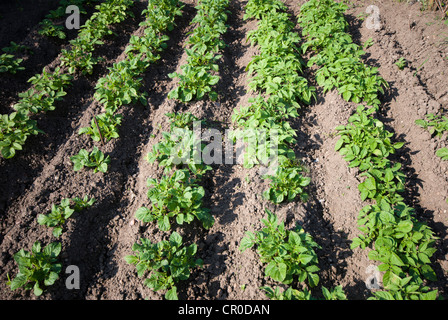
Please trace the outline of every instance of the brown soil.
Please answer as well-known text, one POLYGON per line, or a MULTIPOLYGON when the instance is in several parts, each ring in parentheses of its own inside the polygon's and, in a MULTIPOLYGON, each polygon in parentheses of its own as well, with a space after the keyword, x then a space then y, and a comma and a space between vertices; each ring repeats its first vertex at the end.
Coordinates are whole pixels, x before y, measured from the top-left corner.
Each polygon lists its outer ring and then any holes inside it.
MULTIPOLYGON (((179 18, 160 61, 152 66, 143 77, 144 90, 149 94, 147 108, 139 104, 122 107, 120 111, 124 116, 119 138, 97 147, 111 156, 112 162, 107 174, 94 174, 90 171, 74 172, 69 158, 83 148, 90 149, 94 145, 87 137, 77 135, 79 128, 88 125, 93 115, 101 112, 101 107, 93 98, 95 84, 107 71, 107 67, 122 59, 125 46, 131 35, 140 33, 138 25, 144 4, 139 2, 134 9, 135 17, 116 27, 117 37, 112 37, 96 52, 107 59, 96 68, 93 76, 76 78, 66 98, 54 111, 37 117, 38 124, 47 134, 30 138, 22 152, 8 160, 0 159, 0 299, 36 299, 32 293, 21 290, 11 292, 6 284, 6 276, 18 273, 12 255, 22 248, 30 249, 35 240, 48 243, 54 240, 50 231, 37 223, 36 215, 48 212, 52 205, 67 197, 90 195, 97 199, 95 205, 84 212, 74 215, 61 239, 63 266, 74 265, 79 266, 81 277, 79 290, 66 290, 64 271, 59 281, 42 295, 40 299, 160 299, 164 296, 144 286, 143 279, 138 278, 134 267, 125 263, 123 257, 131 253, 132 244, 144 236, 156 241, 168 237, 153 225, 142 225, 134 218, 136 209, 148 204, 146 181, 148 177, 161 177, 161 169, 147 162, 144 157, 168 128, 165 113, 175 111, 189 111, 206 120, 207 126, 223 130, 230 127, 233 109, 248 102, 246 66, 256 52, 245 40, 247 32, 256 28, 256 22, 243 20, 242 8, 246 2, 233 0, 231 4, 227 32, 223 38, 227 44, 220 65, 221 80, 218 86, 219 98, 217 102, 204 101, 183 105, 166 98, 174 83, 167 75, 179 69, 185 60, 184 45, 195 10, 193 1, 186 1, 183 16, 179 18)), ((266 208, 276 212, 290 229, 300 222, 322 248, 316 251, 319 257, 321 284, 327 287, 342 285, 349 299, 365 299, 371 295, 365 284, 370 264, 366 250, 350 249, 350 240, 358 234, 356 220, 359 210, 366 204, 361 202, 357 188, 359 182, 356 170, 348 168, 346 163, 334 149, 334 127, 345 123, 357 106, 352 103, 346 103, 335 91, 324 94, 319 88, 316 102, 303 110, 301 116, 291 123, 298 133, 297 154, 301 156, 312 180, 307 203, 293 202, 274 207, 260 197, 267 184, 261 178, 259 168, 246 169, 239 165, 215 165, 202 182, 206 192, 204 207, 210 208, 216 223, 208 232, 196 223, 174 227, 183 237, 186 243, 197 242, 204 266, 178 287, 180 299, 267 299, 259 286, 276 284, 263 276, 264 268, 254 250, 238 251, 239 243, 247 230, 259 230, 266 208)), ((389 0, 372 2, 354 1, 347 14, 351 34, 359 44, 371 37, 375 44, 366 50, 366 63, 379 67, 379 72, 391 85, 383 99, 381 118, 395 134, 395 139, 407 143, 394 160, 401 162, 408 179, 406 201, 416 209, 418 217, 430 225, 439 238, 433 265, 440 281, 431 284, 447 297, 447 254, 448 196, 447 165, 435 155, 435 149, 448 144, 445 140, 433 138, 413 122, 428 112, 434 112, 448 105, 447 47, 437 41, 448 29, 433 12, 420 12, 418 4, 410 5, 389 0), (382 28, 378 31, 369 30, 357 16, 370 4, 375 4, 380 8, 382 28), (393 64, 403 55, 411 66, 401 71, 393 64), (413 75, 418 68, 428 57, 427 62, 413 75)), ((10 105, 27 86, 6 83, 1 92, 10 92, 1 110, 9 110, 10 105)), ((35 64, 54 66, 58 61, 57 52, 51 56, 42 56, 35 64)), ((291 13, 297 14, 300 4, 296 1, 286 1, 291 13)), ((321 298, 320 289, 315 289, 312 294, 321 298)))

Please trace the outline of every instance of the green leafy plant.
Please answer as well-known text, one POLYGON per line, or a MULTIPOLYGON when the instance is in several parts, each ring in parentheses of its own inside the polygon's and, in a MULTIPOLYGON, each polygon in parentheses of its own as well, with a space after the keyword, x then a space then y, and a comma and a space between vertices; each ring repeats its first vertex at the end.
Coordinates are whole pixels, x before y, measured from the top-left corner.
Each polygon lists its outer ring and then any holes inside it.
POLYGON ((189 277, 192 269, 203 264, 203 260, 194 258, 197 252, 197 245, 182 246, 182 238, 177 232, 173 232, 168 241, 164 240, 154 244, 148 239, 143 238, 140 240, 141 244, 135 243, 131 249, 137 254, 133 255, 129 255, 124 258, 127 263, 135 266, 139 277, 142 277, 149 272, 150 276, 143 281, 147 286, 155 291, 166 290, 165 299, 170 300, 178 300, 176 284, 180 281, 187 280, 189 277))
POLYGON ((187 169, 175 171, 171 176, 164 175, 160 181, 152 178, 148 179, 148 188, 149 186, 148 197, 152 204, 151 209, 143 207, 136 211, 136 218, 144 222, 148 222, 157 221, 159 229, 166 231, 170 230, 171 226, 170 218, 174 218, 179 225, 192 222, 196 218, 202 222, 204 228, 208 229, 212 227, 214 220, 206 208, 202 208, 202 199, 205 193, 203 187, 197 185, 190 175, 187 169))
POLYGON ((302 291, 289 287, 285 290, 282 291, 280 287, 275 287, 275 289, 272 288, 268 286, 263 286, 259 289, 262 289, 270 300, 314 300, 312 296, 311 297, 311 292, 306 289, 302 291))
POLYGON ((15 58, 15 56, 11 54, 5 54, 7 53, 0 55, 0 73, 8 72, 12 74, 16 74, 19 71, 25 70, 25 68, 21 66, 20 65, 23 60, 24 59, 15 58))
MULTIPOLYGON (((267 297, 272 300, 319 300, 311 296, 311 292, 309 290, 305 289, 302 291, 289 287, 285 290, 281 291, 279 287, 277 287, 274 289, 268 286, 264 286, 260 288, 264 291, 267 297)), ((336 286, 334 289, 330 290, 325 287, 322 287, 322 292, 325 300, 347 300, 346 296, 341 286, 336 286)))
POLYGON ((44 132, 37 128, 35 120, 31 120, 28 116, 21 112, 14 112, 10 114, 5 114, 0 116, 0 148, 2 156, 6 159, 11 158, 15 156, 17 150, 21 150, 26 140, 29 135, 36 135, 44 132))
POLYGON ((87 195, 82 199, 77 197, 72 199, 64 198, 59 205, 52 204, 51 212, 46 215, 40 214, 38 217, 38 224, 53 228, 53 235, 56 237, 61 237, 65 223, 72 215, 75 212, 79 212, 90 206, 95 202, 94 198, 89 199, 87 195))
POLYGON ((315 88, 308 85, 308 81, 302 76, 304 63, 301 57, 300 37, 294 30, 294 25, 291 21, 285 5, 281 1, 273 0, 251 0, 246 4, 244 19, 257 19, 257 28, 248 33, 247 38, 253 46, 257 46, 258 53, 247 66, 246 70, 251 77, 249 83, 250 90, 258 93, 257 97, 249 99, 249 106, 243 106, 234 112, 232 119, 238 129, 233 131, 230 136, 233 142, 241 142, 245 147, 243 162, 244 168, 250 168, 256 165, 262 165, 272 170, 275 166, 275 173, 264 174, 262 178, 271 180, 269 189, 263 192, 264 198, 276 203, 294 200, 298 195, 303 201, 308 197, 304 189, 309 183, 309 179, 302 175, 303 168, 299 164, 292 147, 296 141, 296 134, 287 120, 298 116, 297 110, 304 104, 309 104, 315 97, 315 88))
POLYGON ((342 286, 337 286, 332 289, 327 289, 326 287, 322 287, 322 292, 325 299, 326 300, 347 300, 347 298, 343 289, 342 286))
POLYGON ((172 112, 174 113, 167 113, 166 115, 170 120, 170 127, 171 129, 178 128, 187 128, 192 129, 193 127, 194 122, 199 121, 201 121, 190 112, 182 113, 178 113, 172 112))
POLYGON ((436 115, 432 113, 430 113, 425 116, 426 119, 419 119, 415 120, 415 123, 426 130, 428 130, 430 134, 434 136, 440 137, 442 136, 444 132, 448 131, 448 117, 441 115, 436 115))
POLYGON ((292 283, 295 276, 301 282, 308 281, 309 286, 313 287, 317 285, 319 281, 319 276, 315 273, 320 270, 317 264, 317 256, 313 249, 319 247, 313 240, 311 236, 304 231, 302 227, 298 225, 294 230, 286 230, 283 222, 278 222, 277 216, 266 208, 267 218, 261 220, 265 227, 262 230, 255 233, 248 231, 245 237, 241 240, 240 249, 242 252, 256 245, 261 261, 267 264, 265 271, 265 275, 276 281, 286 284, 292 283))
POLYGON ((74 212, 74 209, 70 208, 70 199, 63 199, 59 205, 52 205, 51 212, 47 215, 40 214, 38 217, 38 222, 40 225, 44 225, 48 227, 53 227, 53 235, 56 237, 60 237, 63 231, 63 227, 67 219, 69 219, 74 212))
POLYGON ((97 10, 85 24, 81 28, 77 38, 70 41, 71 46, 71 50, 62 49, 61 66, 67 66, 69 73, 73 74, 77 71, 80 71, 84 74, 92 74, 93 68, 101 59, 93 56, 93 52, 96 46, 103 44, 102 40, 105 36, 114 34, 109 25, 120 23, 130 16, 132 16, 132 12, 128 10, 133 4, 133 0, 108 0, 96 6, 97 10))
POLYGON ((211 170, 211 166, 203 164, 201 153, 205 146, 199 139, 194 131, 188 128, 174 127, 171 131, 162 133, 163 136, 162 141, 153 146, 153 150, 147 155, 147 160, 151 163, 157 161, 161 167, 165 167, 165 172, 169 172, 173 169, 178 169, 187 167, 192 173, 199 177, 200 177, 208 171, 211 170))
MULTIPOLYGON (((429 131, 432 136, 442 137, 443 134, 448 131, 448 117, 441 115, 436 115, 432 113, 425 115, 426 119, 419 119, 415 121, 416 124, 429 131)), ((448 148, 440 148, 435 154, 443 160, 448 160, 448 148)))
POLYGON ((384 129, 384 125, 378 120, 373 117, 374 108, 367 109, 360 104, 357 109, 355 114, 350 117, 346 126, 338 126, 336 129, 341 137, 337 142, 334 149, 344 156, 344 159, 350 163, 348 167, 359 167, 360 171, 365 171, 371 168, 384 168, 388 162, 383 160, 391 154, 395 154, 395 151, 405 144, 401 142, 393 143, 391 139, 393 134, 384 129))
POLYGON ((417 75, 420 70, 429 59, 428 57, 416 70, 413 74, 414 77, 417 75))
POLYGON ((442 159, 443 160, 448 160, 448 148, 444 147, 445 148, 439 148, 441 149, 437 150, 436 155, 442 159))
POLYGON ((123 116, 118 114, 117 115, 113 115, 109 113, 104 113, 96 116, 91 121, 91 127, 86 127, 80 128, 78 134, 86 134, 91 136, 93 141, 101 141, 101 138, 106 139, 106 141, 119 137, 118 128, 117 128, 121 123, 123 116))
POLYGON ((55 37, 61 39, 65 39, 66 35, 64 31, 64 26, 60 25, 56 25, 54 22, 49 19, 44 19, 43 21, 39 23, 41 27, 40 28, 38 32, 39 34, 50 37, 55 37))
POLYGON ((97 124, 93 118, 90 127, 80 129, 80 134, 84 133, 92 136, 93 141, 98 141, 103 137, 107 140, 119 137, 118 128, 121 124, 122 116, 115 114, 122 105, 139 102, 146 106, 146 93, 140 91, 142 78, 141 75, 146 71, 150 64, 160 59, 159 53, 166 47, 166 43, 170 38, 162 33, 173 29, 175 17, 182 14, 181 10, 182 6, 178 0, 150 0, 148 3, 148 9, 143 10, 142 14, 146 18, 140 25, 143 31, 143 36, 132 35, 130 39, 129 43, 125 50, 126 56, 124 60, 114 64, 109 69, 109 73, 105 76, 99 79, 96 85, 94 98, 104 106, 106 113, 96 116, 97 124))
POLYGON ((8 280, 8 284, 13 291, 23 286, 27 290, 33 289, 33 291, 36 296, 40 296, 43 292, 45 286, 47 287, 53 285, 58 278, 62 267, 57 258, 61 251, 61 244, 57 242, 50 243, 46 247, 42 249, 40 242, 35 242, 32 247, 31 253, 22 249, 14 255, 14 259, 18 265, 19 271, 15 278, 12 280, 8 280))
POLYGON ((406 59, 402 57, 399 57, 401 58, 397 61, 395 63, 400 70, 402 70, 406 67, 407 63, 406 59))
POLYGON ((105 157, 105 155, 96 147, 89 153, 86 149, 81 149, 77 155, 70 157, 70 159, 74 165, 74 171, 78 171, 86 167, 90 168, 94 168, 94 173, 101 172, 106 173, 108 168, 108 164, 110 164, 110 156, 105 157))
POLYGON ((91 198, 87 195, 86 195, 82 198, 76 197, 71 199, 72 202, 74 203, 73 208, 76 211, 74 212, 79 212, 87 208, 92 206, 95 202, 96 200, 95 198, 91 198))
POLYGON ((142 84, 142 78, 137 78, 137 75, 145 68, 138 65, 143 63, 139 58, 139 56, 134 56, 130 53, 127 59, 122 61, 113 65, 113 66, 110 70, 109 74, 99 80, 96 86, 95 98, 106 107, 105 108, 111 112, 115 112, 119 106, 126 105, 139 100, 144 104, 147 104, 143 93, 138 92, 142 84))
POLYGON ((51 111, 55 109, 54 103, 61 100, 66 94, 66 87, 70 84, 73 77, 63 73, 60 67, 56 67, 53 72, 43 69, 41 74, 37 74, 28 80, 33 86, 32 88, 23 93, 19 93, 21 100, 13 106, 17 110, 26 113, 35 113, 51 111))
POLYGON ((357 44, 353 43, 352 37, 346 31, 348 24, 343 15, 348 6, 343 3, 338 3, 332 0, 311 0, 302 5, 298 18, 298 21, 302 28, 302 33, 307 40, 302 47, 304 54, 309 48, 317 54, 308 60, 308 67, 315 65, 319 67, 316 73, 316 82, 323 87, 325 92, 336 88, 345 100, 359 103, 363 101, 368 104, 376 107, 380 105, 379 93, 384 93, 384 89, 388 87, 387 82, 378 75, 378 68, 374 68, 364 64, 361 57, 366 53, 357 44))
POLYGON ((28 52, 32 53, 32 52, 29 47, 15 43, 17 42, 11 41, 9 46, 2 48, 2 52, 3 51, 6 53, 13 54, 21 52, 28 52))
POLYGON ((363 106, 359 106, 355 115, 351 116, 347 126, 341 126, 337 128, 341 137, 334 148, 342 154, 352 167, 358 167, 361 172, 360 176, 365 178, 358 186, 362 200, 371 199, 373 203, 366 206, 361 210, 358 216, 359 230, 363 233, 354 239, 350 248, 374 246, 368 253, 369 259, 381 262, 378 267, 379 271, 384 272, 382 282, 386 291, 375 292, 373 299, 431 299, 436 297, 437 292, 428 292, 428 288, 423 286, 424 280, 437 281, 436 275, 430 264, 430 259, 436 250, 434 246, 436 238, 430 228, 416 219, 413 210, 404 203, 404 198, 401 194, 405 189, 405 175, 400 171, 401 163, 393 163, 388 157, 403 144, 393 144, 390 139, 393 135, 385 129, 383 123, 373 118, 374 108, 367 110, 363 106))
POLYGON ((265 175, 264 178, 269 178, 271 181, 269 189, 263 192, 264 198, 269 200, 276 204, 281 203, 286 200, 289 201, 293 201, 298 195, 302 201, 306 202, 308 198, 308 194, 303 189, 310 184, 310 178, 302 176, 303 168, 299 166, 292 166, 290 167, 280 166, 275 175, 265 175))

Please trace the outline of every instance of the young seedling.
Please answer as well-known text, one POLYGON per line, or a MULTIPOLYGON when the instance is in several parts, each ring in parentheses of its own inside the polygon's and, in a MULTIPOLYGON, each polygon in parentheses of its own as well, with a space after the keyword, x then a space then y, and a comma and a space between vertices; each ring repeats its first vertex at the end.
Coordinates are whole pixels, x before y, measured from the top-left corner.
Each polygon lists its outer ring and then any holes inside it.
POLYGON ((402 70, 406 67, 407 63, 406 59, 403 58, 403 57, 399 57, 401 58, 397 61, 395 63, 400 70, 402 70))
POLYGON ((19 71, 25 70, 25 68, 21 66, 20 65, 23 60, 24 59, 18 59, 13 56, 15 55, 8 54, 4 54, 0 55, 0 73, 8 72, 12 74, 15 74, 19 71))
POLYGON ((417 69, 414 73, 413 76, 415 77, 419 71, 429 59, 428 57, 417 69))
POLYGON ((374 42, 372 38, 370 38, 367 40, 366 41, 363 46, 363 49, 366 49, 370 47, 374 44, 374 42))
POLYGON ((282 203, 284 201, 294 201, 298 195, 302 201, 306 202, 308 198, 308 194, 305 192, 304 188, 310 184, 310 178, 302 176, 303 169, 299 166, 295 167, 278 167, 276 175, 266 175, 262 178, 267 178, 271 180, 269 189, 263 192, 263 197, 268 200, 276 204, 282 203))
POLYGON ((445 148, 442 148, 438 150, 437 149, 436 155, 442 159, 443 160, 448 160, 448 148, 444 147, 445 148))
POLYGON ((82 199, 77 197, 72 199, 64 198, 59 205, 53 204, 50 213, 46 215, 40 214, 38 217, 38 224, 53 228, 53 234, 56 238, 61 237, 65 223, 72 215, 75 212, 79 212, 90 206, 95 202, 94 198, 89 199, 87 195, 82 199))
POLYGON ((95 203, 96 199, 94 198, 89 198, 88 194, 87 196, 86 194, 82 199, 78 197, 73 198, 71 199, 74 204, 73 208, 75 211, 76 212, 80 212, 85 209, 90 207, 95 203))
POLYGON ((121 124, 123 116, 118 114, 117 115, 113 115, 109 113, 104 113, 93 117, 90 127, 84 127, 79 129, 79 134, 86 134, 91 136, 92 140, 97 142, 100 141, 104 144, 104 139, 107 141, 119 137, 118 129, 117 127, 121 124))
POLYGON ((171 176, 165 175, 160 180, 154 179, 148 179, 148 185, 150 188, 148 192, 148 196, 152 204, 151 208, 141 207, 136 213, 136 218, 144 222, 149 222, 156 221, 160 230, 167 231, 171 230, 171 219, 174 218, 179 225, 192 222, 196 218, 202 222, 204 228, 208 229, 212 227, 214 222, 214 218, 206 209, 202 207, 202 199, 205 193, 204 188, 197 185, 187 169, 175 171, 171 176))
POLYGON ((137 254, 125 256, 124 260, 129 264, 135 265, 138 276, 141 277, 148 273, 150 276, 143 281, 147 286, 155 291, 166 290, 165 299, 170 300, 178 300, 176 284, 180 281, 187 280, 192 269, 203 264, 203 260, 194 258, 197 252, 197 244, 192 244, 189 246, 182 246, 182 238, 177 232, 173 232, 168 241, 164 240, 158 243, 153 243, 148 239, 143 238, 140 240, 141 244, 135 243, 131 249, 137 254))
POLYGON ((55 242, 51 243, 42 249, 40 242, 35 242, 32 247, 31 253, 22 249, 14 255, 14 259, 17 263, 19 268, 19 272, 13 280, 8 279, 8 284, 13 291, 23 286, 27 290, 33 288, 35 296, 40 296, 43 292, 43 286, 52 286, 58 278, 62 267, 57 258, 61 251, 61 243, 55 242))
POLYGON ((63 231, 63 227, 67 219, 69 219, 75 211, 70 206, 70 199, 63 199, 59 205, 52 205, 51 212, 47 215, 40 214, 38 217, 38 222, 40 225, 44 225, 48 227, 53 227, 53 235, 57 238, 61 236, 63 231))
POLYGON ((110 163, 110 156, 105 157, 105 155, 95 146, 90 153, 84 149, 81 149, 77 155, 70 157, 70 159, 74 165, 74 171, 79 171, 85 167, 94 168, 94 173, 97 173, 99 171, 104 173, 107 172, 108 166, 110 163))
POLYGON ((245 237, 241 240, 240 249, 242 252, 256 245, 261 261, 267 264, 265 271, 266 276, 285 284, 291 284, 296 276, 299 282, 303 282, 307 280, 309 285, 313 287, 317 285, 319 281, 319 276, 315 273, 319 270, 317 256, 313 249, 319 247, 313 240, 311 236, 304 231, 302 227, 298 225, 294 230, 286 230, 283 222, 279 223, 276 215, 266 208, 267 218, 260 221, 266 226, 262 230, 255 233, 248 231, 245 237))
POLYGON ((444 132, 448 131, 448 117, 439 115, 436 115, 432 113, 430 113, 426 115, 426 120, 424 119, 417 119, 415 122, 416 124, 429 131, 429 133, 433 136, 441 137, 442 136, 444 132))

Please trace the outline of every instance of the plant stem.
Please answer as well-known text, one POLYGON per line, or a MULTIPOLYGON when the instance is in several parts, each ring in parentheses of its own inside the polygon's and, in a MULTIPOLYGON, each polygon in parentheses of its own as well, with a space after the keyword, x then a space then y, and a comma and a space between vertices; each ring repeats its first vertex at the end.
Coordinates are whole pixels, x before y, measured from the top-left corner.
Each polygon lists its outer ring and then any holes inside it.
POLYGON ((94 121, 97 127, 100 138, 102 145, 104 145, 104 141, 101 133, 100 128, 97 122, 96 117, 95 115, 94 117, 94 121))

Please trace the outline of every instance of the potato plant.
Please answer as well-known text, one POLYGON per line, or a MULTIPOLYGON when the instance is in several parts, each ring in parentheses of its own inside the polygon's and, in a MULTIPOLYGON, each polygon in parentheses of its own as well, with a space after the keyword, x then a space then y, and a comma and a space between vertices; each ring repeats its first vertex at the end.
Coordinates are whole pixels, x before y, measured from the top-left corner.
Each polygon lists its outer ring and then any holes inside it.
POLYGON ((36 241, 32 247, 31 252, 22 249, 14 255, 14 259, 18 265, 19 271, 17 275, 12 280, 8 279, 8 284, 13 291, 23 286, 27 290, 33 289, 34 294, 37 296, 41 296, 45 288, 54 284, 59 277, 62 266, 58 258, 61 251, 61 243, 55 242, 49 244, 43 248, 40 242, 36 241))
POLYGON ((192 244, 188 246, 183 246, 182 238, 177 232, 173 232, 170 236, 168 241, 164 240, 157 243, 152 243, 149 239, 143 238, 140 240, 141 244, 135 243, 132 248, 136 255, 129 255, 124 258, 127 263, 135 266, 139 277, 142 277, 149 273, 149 275, 144 282, 147 286, 155 291, 165 290, 165 299, 170 300, 178 300, 177 289, 176 284, 180 281, 186 280, 190 277, 191 269, 203 265, 203 260, 194 258, 197 252, 197 244, 192 244))
POLYGON ((286 284, 291 284, 296 279, 300 282, 307 282, 309 286, 313 287, 317 285, 319 281, 319 276, 315 273, 319 271, 317 264, 317 256, 314 249, 319 247, 314 241, 310 235, 306 233, 299 224, 294 230, 286 230, 283 222, 279 222, 277 216, 266 208, 267 218, 261 220, 265 227, 260 231, 254 233, 250 231, 246 232, 246 236, 241 240, 240 249, 242 252, 255 246, 262 262, 267 264, 265 270, 265 275, 276 281, 286 284))

